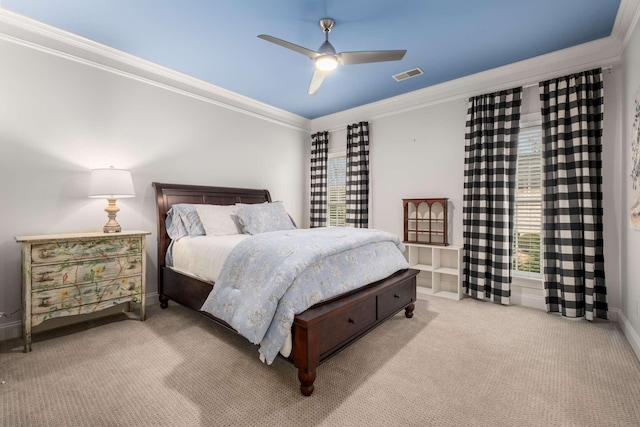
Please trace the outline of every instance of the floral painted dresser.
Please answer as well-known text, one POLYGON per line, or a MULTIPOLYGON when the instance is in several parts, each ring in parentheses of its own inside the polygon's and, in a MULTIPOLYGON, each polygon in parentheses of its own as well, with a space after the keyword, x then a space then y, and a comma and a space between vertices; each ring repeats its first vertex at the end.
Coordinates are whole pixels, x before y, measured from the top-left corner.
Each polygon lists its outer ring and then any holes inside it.
POLYGON ((129 311, 133 311, 133 303, 140 303, 140 320, 145 320, 145 264, 146 260, 145 241, 149 232, 139 231, 124 231, 117 233, 104 233, 100 232, 16 237, 16 241, 22 243, 23 336, 25 353, 31 351, 31 329, 48 319, 96 312, 123 303, 129 303, 129 311))

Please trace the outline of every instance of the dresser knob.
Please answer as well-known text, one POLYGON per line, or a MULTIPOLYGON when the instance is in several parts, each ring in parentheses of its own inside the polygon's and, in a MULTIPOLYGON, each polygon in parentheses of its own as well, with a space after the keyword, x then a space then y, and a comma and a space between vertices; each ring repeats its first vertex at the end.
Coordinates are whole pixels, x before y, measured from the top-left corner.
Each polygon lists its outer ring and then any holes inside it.
POLYGON ((354 324, 356 323, 354 319, 349 318, 348 321, 349 323, 354 324))
POLYGON ((400 299, 400 296, 396 294, 394 294, 394 298, 396 299, 400 299))

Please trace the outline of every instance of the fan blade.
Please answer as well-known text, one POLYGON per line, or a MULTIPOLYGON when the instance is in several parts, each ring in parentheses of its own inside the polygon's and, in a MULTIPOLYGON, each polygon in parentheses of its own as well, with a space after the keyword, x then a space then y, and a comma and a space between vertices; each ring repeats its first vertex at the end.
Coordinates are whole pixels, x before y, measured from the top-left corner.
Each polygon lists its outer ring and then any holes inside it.
POLYGON ((289 49, 302 54, 310 58, 310 59, 314 59, 321 55, 314 51, 292 43, 277 38, 269 35, 262 34, 257 36, 262 39, 273 43, 289 49))
POLYGON ((311 95, 315 94, 318 90, 325 77, 328 73, 327 71, 317 70, 319 69, 314 69, 314 73, 311 80, 308 91, 308 94, 311 95))
POLYGON ((337 55, 341 63, 345 65, 368 63, 377 62, 394 61, 401 60, 406 53, 406 50, 385 50, 381 51, 364 51, 342 52, 337 55))

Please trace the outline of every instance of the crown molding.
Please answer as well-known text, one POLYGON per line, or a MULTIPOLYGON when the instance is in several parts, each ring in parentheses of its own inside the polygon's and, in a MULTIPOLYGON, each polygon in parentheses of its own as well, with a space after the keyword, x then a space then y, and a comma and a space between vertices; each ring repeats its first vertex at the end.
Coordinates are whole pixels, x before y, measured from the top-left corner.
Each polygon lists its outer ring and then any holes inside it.
POLYGON ((71 60, 181 94, 212 104, 287 127, 309 132, 310 128, 310 120, 203 81, 143 59, 29 18, 4 9, 0 8, 0 39, 71 60))
POLYGON ((277 108, 132 55, 9 11, 0 7, 0 39, 25 46, 136 80, 244 114, 298 130, 311 132, 344 129, 347 124, 364 120, 372 120, 428 106, 507 88, 531 84, 554 77, 601 66, 615 66, 620 63, 623 49, 631 34, 640 13, 640 0, 622 0, 612 32, 609 37, 504 66, 344 111, 311 120, 277 108))
POLYGON ((611 36, 619 40, 622 44, 622 48, 626 47, 640 16, 640 0, 621 0, 619 8, 613 28, 611 36))
POLYGON ((464 99, 477 95, 515 87, 531 85, 551 78, 598 67, 616 66, 621 62, 622 43, 616 37, 608 37, 602 39, 499 67, 390 98, 333 114, 313 119, 311 123, 312 132, 328 130, 333 131, 345 128, 349 124, 365 120, 371 121, 380 118, 459 99, 464 99))

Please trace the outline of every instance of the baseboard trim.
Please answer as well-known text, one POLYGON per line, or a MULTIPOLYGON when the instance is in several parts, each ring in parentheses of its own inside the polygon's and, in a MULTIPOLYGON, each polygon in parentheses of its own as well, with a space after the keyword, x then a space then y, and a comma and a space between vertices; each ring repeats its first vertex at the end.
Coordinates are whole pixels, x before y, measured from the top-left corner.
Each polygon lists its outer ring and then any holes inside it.
POLYGON ((622 311, 618 309, 614 309, 609 312, 615 311, 618 325, 627 339, 631 346, 635 354, 640 362, 640 335, 635 330, 622 311))
POLYGON ((514 292, 516 290, 512 286, 512 291, 510 299, 510 303, 514 305, 520 305, 526 307, 537 309, 542 311, 546 311, 546 305, 544 297, 524 293, 514 292))
POLYGON ((12 322, 6 323, 0 327, 0 341, 3 341, 19 337, 22 335, 22 321, 16 321, 12 322))
MULTIPOLYGON (((65 322, 54 326, 57 328, 88 320, 111 315, 117 313, 114 308, 87 315, 64 317, 55 319, 61 322, 65 322)), ((22 321, 18 320, 0 325, 0 341, 4 341, 22 337, 22 321)), ((146 295, 146 305, 147 307, 158 304, 158 296, 157 291, 146 295)), ((46 325, 46 321, 45 323, 42 325, 46 325)))

